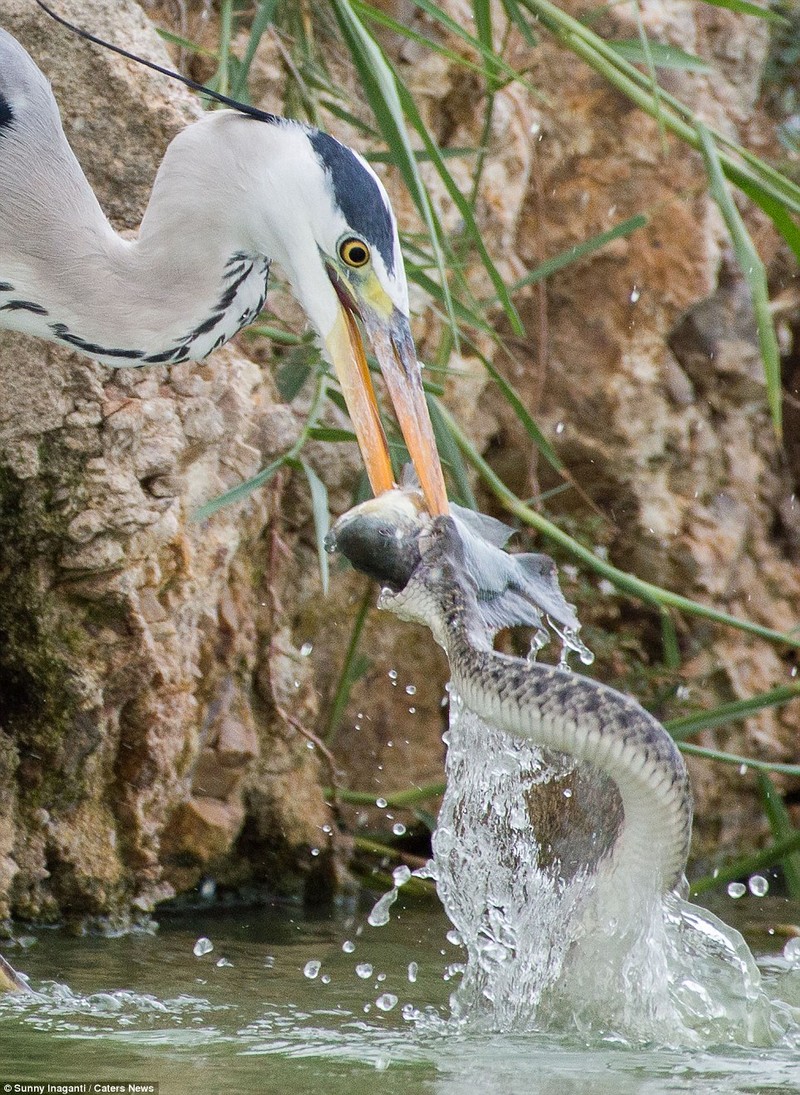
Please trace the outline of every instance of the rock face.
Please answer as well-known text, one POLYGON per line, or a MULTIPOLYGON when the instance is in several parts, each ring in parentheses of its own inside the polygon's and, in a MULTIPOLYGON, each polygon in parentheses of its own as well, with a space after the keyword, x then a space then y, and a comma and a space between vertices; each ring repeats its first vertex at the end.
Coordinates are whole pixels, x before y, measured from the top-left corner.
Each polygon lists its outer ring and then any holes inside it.
MULTIPOLYGON (((321 786, 332 778, 306 732, 324 729, 364 585, 356 575, 334 572, 332 599, 321 600, 307 490, 288 476, 202 524, 191 520, 198 505, 250 475, 293 442, 301 420, 280 402, 262 351, 243 339, 198 365, 116 372, 41 343, 1 333, 0 355, 0 917, 120 916, 212 877, 232 885, 292 886, 315 864, 315 887, 324 890, 336 854, 321 786)), ((545 325, 541 298, 532 291, 518 301, 532 341, 507 340, 509 357, 482 346, 520 391, 596 509, 571 492, 550 503, 559 520, 587 527, 624 569, 776 628, 795 627, 800 606, 796 448, 783 462, 768 421, 750 311, 695 156, 669 138, 664 150, 656 126, 545 37, 534 50, 513 38, 512 63, 527 69, 547 101, 516 87, 499 90, 477 211, 493 253, 510 281, 546 258, 641 211, 648 226, 548 280, 545 325)), ((117 229, 136 229, 166 143, 199 109, 181 87, 67 34, 25 0, 0 0, 0 24, 20 38, 53 82, 68 137, 117 229)), ((333 745, 347 785, 379 794, 440 777, 444 664, 426 637, 371 614, 360 647, 368 656, 333 745)), ((757 142, 764 128, 754 107, 766 45, 762 27, 703 5, 648 3, 642 6, 650 34, 701 54, 717 67, 714 77, 671 72, 671 89, 721 126, 757 142)), ((782 651, 686 619, 679 628, 690 708, 744 696, 790 679, 782 651)), ((456 358, 447 402, 499 472, 523 497, 554 484, 476 359, 456 358)), ((571 591, 601 648, 599 675, 645 693, 661 671, 657 619, 586 582, 571 591), (622 655, 641 669, 627 677, 622 655), (600 628, 617 635, 603 648, 600 628)), ((385 41, 442 144, 475 146, 484 120, 479 85, 468 71, 406 42, 385 41)), ((754 786, 735 772, 694 765, 700 852, 732 849, 761 823, 754 786)), ((136 3, 64 0, 58 9, 74 21, 141 54, 166 61, 160 43, 136 3)), ((707 739, 734 750, 793 760, 798 724, 797 704, 720 731, 707 739)), ((311 444, 305 452, 327 484, 335 511, 349 506, 358 474, 353 447, 311 444)), ((282 72, 266 41, 253 86, 275 110, 283 96, 282 72)), ((433 356, 441 330, 433 313, 424 312, 417 327, 421 356, 433 356)), ((636 37, 625 11, 614 9, 600 30, 612 38, 636 37)), ((413 212, 398 180, 386 174, 401 223, 414 228, 413 212)), ((429 173, 444 219, 455 231, 458 219, 429 173)), ((388 5, 432 37, 440 32, 398 4, 388 5)), ((473 163, 451 160, 458 181, 469 188, 473 163)), ((477 263, 469 272, 476 295, 489 295, 477 263)), ((777 247, 762 224, 754 223, 768 259, 777 247)), ((354 87, 352 72, 332 58, 340 85, 354 87)), ((330 129, 356 145, 360 138, 331 118, 330 129)), ((464 21, 468 6, 451 0, 451 15, 464 21)))

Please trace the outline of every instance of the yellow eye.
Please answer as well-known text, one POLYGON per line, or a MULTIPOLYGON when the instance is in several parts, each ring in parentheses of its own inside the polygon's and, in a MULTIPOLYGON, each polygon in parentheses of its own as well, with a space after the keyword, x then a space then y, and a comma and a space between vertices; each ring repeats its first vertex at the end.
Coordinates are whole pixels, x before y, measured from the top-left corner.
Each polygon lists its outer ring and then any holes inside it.
POLYGON ((345 264, 352 268, 360 268, 366 265, 370 259, 370 251, 368 245, 360 238, 354 236, 352 237, 347 237, 340 242, 338 246, 339 256, 345 264))

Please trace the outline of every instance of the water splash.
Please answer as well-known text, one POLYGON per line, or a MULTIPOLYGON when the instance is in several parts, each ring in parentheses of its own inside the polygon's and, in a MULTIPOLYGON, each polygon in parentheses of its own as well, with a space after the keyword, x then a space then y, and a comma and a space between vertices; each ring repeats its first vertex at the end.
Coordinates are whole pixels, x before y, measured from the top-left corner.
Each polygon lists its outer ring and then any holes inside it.
POLYGON ((603 884, 602 862, 614 843, 621 816, 613 783, 562 756, 537 748, 486 725, 451 694, 446 790, 433 843, 434 856, 429 872, 436 880, 441 900, 465 948, 467 958, 461 982, 450 998, 454 1023, 470 1029, 512 1031, 577 1029, 584 1036, 613 1033, 630 1040, 692 1046, 726 1043, 770 1045, 783 1041, 800 1044, 800 1010, 766 995, 757 966, 741 935, 707 912, 674 895, 622 892, 618 882, 603 884))

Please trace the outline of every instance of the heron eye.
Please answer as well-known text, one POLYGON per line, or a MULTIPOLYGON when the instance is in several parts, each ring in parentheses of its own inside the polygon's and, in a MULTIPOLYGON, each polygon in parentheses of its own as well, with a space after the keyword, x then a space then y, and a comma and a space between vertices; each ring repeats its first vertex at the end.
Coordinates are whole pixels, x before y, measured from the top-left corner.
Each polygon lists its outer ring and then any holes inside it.
POLYGON ((352 268, 360 268, 364 266, 369 262, 370 256, 370 250, 366 243, 358 237, 348 237, 341 241, 338 248, 340 258, 344 263, 352 268))

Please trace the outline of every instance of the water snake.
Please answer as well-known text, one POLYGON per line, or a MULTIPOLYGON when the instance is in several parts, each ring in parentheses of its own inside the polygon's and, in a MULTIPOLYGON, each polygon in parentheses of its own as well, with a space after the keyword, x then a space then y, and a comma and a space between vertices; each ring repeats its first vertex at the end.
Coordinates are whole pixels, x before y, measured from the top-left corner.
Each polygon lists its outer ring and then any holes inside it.
POLYGON ((494 634, 502 627, 517 624, 541 625, 543 614, 574 642, 578 623, 559 590, 553 562, 543 555, 510 555, 500 549, 510 530, 498 523, 453 506, 453 515, 430 518, 409 491, 392 491, 349 512, 334 525, 328 546, 383 583, 379 605, 406 620, 425 624, 448 655, 453 686, 465 705, 482 719, 512 735, 568 755, 610 777, 619 792, 624 818, 605 866, 605 877, 630 892, 641 884, 662 893, 681 886, 691 835, 692 801, 684 759, 662 725, 635 700, 595 680, 563 668, 507 655, 493 649, 494 634))

